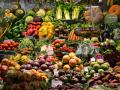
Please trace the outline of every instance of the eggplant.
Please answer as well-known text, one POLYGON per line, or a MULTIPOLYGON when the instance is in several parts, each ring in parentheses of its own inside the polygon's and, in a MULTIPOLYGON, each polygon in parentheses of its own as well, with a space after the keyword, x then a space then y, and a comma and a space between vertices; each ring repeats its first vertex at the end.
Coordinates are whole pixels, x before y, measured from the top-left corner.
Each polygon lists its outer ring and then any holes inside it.
POLYGON ((39 16, 35 16, 33 20, 35 22, 43 22, 43 19, 39 16))

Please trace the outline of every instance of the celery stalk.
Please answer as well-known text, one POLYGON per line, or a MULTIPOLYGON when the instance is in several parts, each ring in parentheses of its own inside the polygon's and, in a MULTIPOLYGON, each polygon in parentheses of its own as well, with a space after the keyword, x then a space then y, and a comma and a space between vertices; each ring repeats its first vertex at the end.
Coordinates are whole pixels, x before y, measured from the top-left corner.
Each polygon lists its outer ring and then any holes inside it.
POLYGON ((70 15, 69 10, 65 9, 64 10, 64 16, 66 20, 70 20, 70 15))
POLYGON ((79 6, 74 6, 72 13, 72 17, 73 21, 74 19, 78 19, 79 18, 80 8, 79 6))
POLYGON ((56 9, 56 19, 62 19, 62 7, 59 5, 56 9))

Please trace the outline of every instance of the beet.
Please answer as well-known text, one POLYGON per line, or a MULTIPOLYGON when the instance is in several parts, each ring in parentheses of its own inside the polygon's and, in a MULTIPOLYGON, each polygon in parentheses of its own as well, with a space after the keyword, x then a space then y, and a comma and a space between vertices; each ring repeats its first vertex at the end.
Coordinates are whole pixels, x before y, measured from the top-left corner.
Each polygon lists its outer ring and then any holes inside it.
POLYGON ((45 64, 46 60, 44 59, 40 59, 39 62, 40 65, 45 64))
POLYGON ((41 65, 37 62, 34 62, 34 66, 39 66, 41 65))
POLYGON ((32 68, 31 64, 27 64, 26 67, 26 69, 30 70, 32 68))
POLYGON ((48 68, 46 64, 42 64, 41 67, 42 70, 46 70, 48 68))

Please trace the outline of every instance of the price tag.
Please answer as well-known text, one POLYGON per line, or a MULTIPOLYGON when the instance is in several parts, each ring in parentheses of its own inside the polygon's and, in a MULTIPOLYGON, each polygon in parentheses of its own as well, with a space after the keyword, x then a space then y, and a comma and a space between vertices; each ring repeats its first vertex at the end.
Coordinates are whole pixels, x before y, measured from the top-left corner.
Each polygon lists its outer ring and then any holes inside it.
POLYGON ((58 80, 54 80, 53 78, 52 83, 52 87, 57 87, 58 85, 62 85, 62 81, 58 80))
POLYGON ((56 70, 54 70, 54 75, 58 76, 58 71, 56 70))
POLYGON ((47 49, 47 45, 45 45, 41 47, 41 51, 46 51, 47 49))
POLYGON ((47 49, 47 55, 53 55, 54 53, 53 48, 50 44, 47 49))
POLYGON ((95 58, 93 56, 90 60, 91 62, 95 62, 95 58))

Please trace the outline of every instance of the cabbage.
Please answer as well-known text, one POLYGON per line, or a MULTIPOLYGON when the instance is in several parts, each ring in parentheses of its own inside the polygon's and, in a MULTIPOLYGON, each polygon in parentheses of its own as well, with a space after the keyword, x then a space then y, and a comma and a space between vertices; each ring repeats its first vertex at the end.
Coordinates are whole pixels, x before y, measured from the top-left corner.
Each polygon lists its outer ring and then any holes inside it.
POLYGON ((46 12, 46 15, 49 16, 53 16, 53 10, 50 10, 46 12))
POLYGON ((32 22, 33 21, 33 17, 31 16, 27 16, 25 20, 26 23, 32 22))
POLYGON ((45 16, 44 19, 44 21, 49 22, 49 21, 53 21, 53 17, 49 16, 45 16))
POLYGON ((46 13, 44 9, 38 9, 40 10, 36 13, 38 17, 39 16, 44 17, 46 13))

